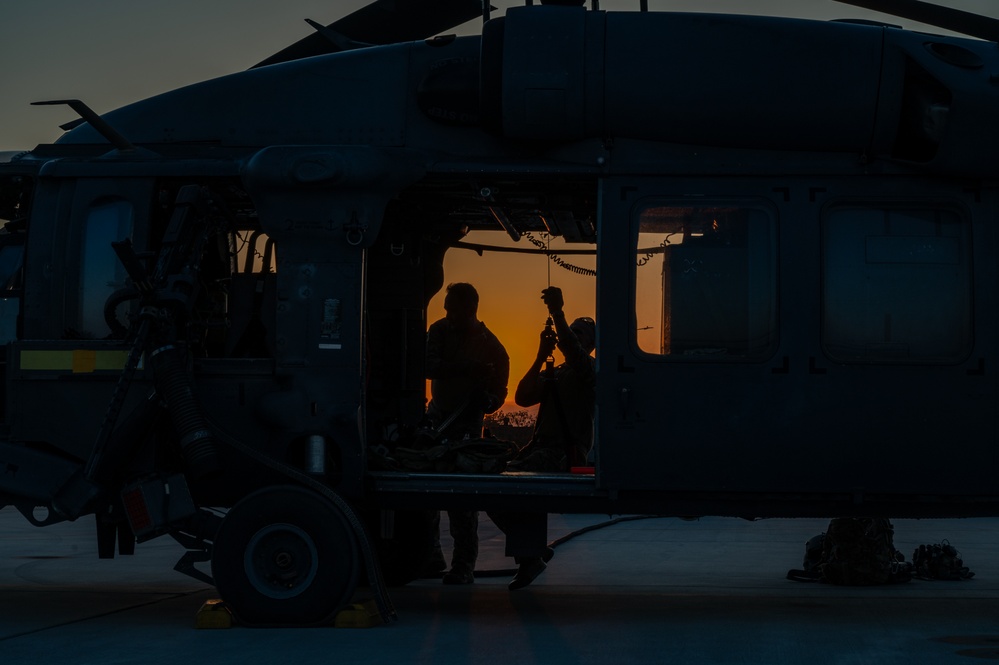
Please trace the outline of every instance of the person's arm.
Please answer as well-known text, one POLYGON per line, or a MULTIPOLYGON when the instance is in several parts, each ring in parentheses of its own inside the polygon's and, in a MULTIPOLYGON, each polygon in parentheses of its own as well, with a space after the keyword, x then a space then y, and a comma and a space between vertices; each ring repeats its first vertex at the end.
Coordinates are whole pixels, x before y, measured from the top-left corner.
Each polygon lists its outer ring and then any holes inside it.
POLYGON ((572 331, 564 313, 564 300, 561 290, 557 287, 550 287, 542 291, 542 296, 552 318, 557 334, 557 345, 569 365, 574 365, 585 359, 589 354, 585 351, 572 331))
POLYGON ((499 353, 494 368, 494 379, 492 395, 496 398, 497 402, 491 412, 498 410, 506 400, 508 393, 508 387, 510 367, 509 356, 497 339, 497 344, 499 353))
POLYGON ((554 332, 546 329, 541 334, 538 351, 534 361, 518 384, 515 394, 515 401, 519 407, 528 407, 540 403, 543 394, 542 369, 546 360, 551 354, 555 347, 556 340, 554 332))
POLYGON ((444 337, 444 332, 438 321, 430 326, 427 333, 426 350, 425 373, 427 379, 438 379, 445 375, 444 365, 447 363, 443 360, 444 337))
POLYGON ((489 352, 489 362, 485 365, 486 371, 484 378, 484 388, 486 400, 483 406, 485 413, 492 413, 498 410, 503 404, 508 394, 509 368, 509 357, 501 342, 490 331, 486 330, 489 352))

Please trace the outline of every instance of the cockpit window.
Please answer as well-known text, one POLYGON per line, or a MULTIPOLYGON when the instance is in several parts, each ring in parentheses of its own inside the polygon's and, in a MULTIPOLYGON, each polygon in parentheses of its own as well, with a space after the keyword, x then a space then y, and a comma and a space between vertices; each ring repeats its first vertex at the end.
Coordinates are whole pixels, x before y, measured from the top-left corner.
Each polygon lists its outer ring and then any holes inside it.
MULTIPOLYGON (((129 202, 122 200, 104 201, 92 207, 85 221, 79 255, 80 262, 79 303, 78 319, 80 335, 89 338, 105 338, 111 331, 104 317, 104 305, 113 293, 126 286, 127 274, 112 248, 111 243, 131 237, 133 230, 133 208, 129 202)), ((128 327, 127 321, 120 320, 121 325, 128 327)), ((121 319, 125 315, 120 310, 117 315, 121 319)))
POLYGON ((4 291, 20 290, 22 284, 22 272, 24 249, 23 242, 5 242, 4 234, 0 233, 0 297, 4 291))
POLYGON ((5 344, 17 338, 18 324, 21 308, 21 299, 24 277, 23 271, 25 246, 32 195, 33 179, 26 175, 15 173, 0 176, 0 344, 5 344))
POLYGON ((0 226, 1 232, 8 233, 25 230, 27 225, 27 219, 31 201, 32 182, 29 177, 18 174, 0 176, 0 226))

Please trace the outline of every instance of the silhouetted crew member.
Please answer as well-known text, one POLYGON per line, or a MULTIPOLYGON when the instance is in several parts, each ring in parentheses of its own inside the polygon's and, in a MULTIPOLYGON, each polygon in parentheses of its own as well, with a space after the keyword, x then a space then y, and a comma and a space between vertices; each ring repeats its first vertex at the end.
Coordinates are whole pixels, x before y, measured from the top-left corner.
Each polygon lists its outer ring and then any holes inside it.
POLYGON ((570 467, 584 464, 593 442, 593 420, 595 405, 595 359, 590 355, 595 347, 595 322, 589 317, 578 318, 568 325, 563 310, 564 303, 561 289, 550 287, 541 293, 555 327, 554 333, 546 328, 542 333, 536 359, 519 383, 515 395, 515 402, 522 408, 540 404, 533 435, 530 442, 511 465, 511 469, 531 471, 568 471, 570 467), (556 346, 563 354, 566 362, 556 367, 550 365, 551 354, 556 346))
MULTIPOLYGON (((593 442, 593 420, 595 405, 595 360, 590 354, 595 348, 595 321, 587 317, 578 318, 568 325, 563 310, 564 302, 561 289, 550 286, 541 293, 554 325, 554 332, 547 327, 542 332, 536 359, 518 385, 515 395, 516 404, 525 408, 540 403, 534 432, 530 442, 509 466, 510 471, 565 472, 572 466, 584 464, 593 442), (564 354, 565 362, 555 368, 551 355, 556 347, 564 354)), ((508 586, 512 591, 529 585, 545 568, 554 551, 544 543, 547 518, 545 513, 488 513, 494 522, 507 536, 507 556, 514 556, 519 570, 508 586)))
MULTIPOLYGON (((444 304, 446 316, 429 327, 427 337, 426 375, 431 381, 431 399, 427 411, 428 418, 435 427, 448 423, 439 434, 440 439, 457 440, 480 437, 485 413, 495 412, 505 401, 509 376, 509 357, 498 339, 477 317, 478 295, 472 284, 455 283, 448 286, 444 304)), ((478 512, 448 511, 450 530, 454 543, 451 568, 443 577, 444 584, 471 584, 474 580, 474 569, 478 552, 478 512)))

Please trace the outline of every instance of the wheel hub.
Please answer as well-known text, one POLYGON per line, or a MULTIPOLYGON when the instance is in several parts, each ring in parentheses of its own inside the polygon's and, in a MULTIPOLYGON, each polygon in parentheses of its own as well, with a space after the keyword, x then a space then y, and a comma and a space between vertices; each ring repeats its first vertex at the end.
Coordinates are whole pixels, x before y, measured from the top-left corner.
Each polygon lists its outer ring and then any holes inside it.
POLYGON ((255 533, 245 549, 244 566, 247 578, 256 591, 270 598, 279 599, 293 598, 307 590, 314 579, 318 568, 318 553, 314 540, 302 529, 292 524, 279 523, 266 526, 255 533))

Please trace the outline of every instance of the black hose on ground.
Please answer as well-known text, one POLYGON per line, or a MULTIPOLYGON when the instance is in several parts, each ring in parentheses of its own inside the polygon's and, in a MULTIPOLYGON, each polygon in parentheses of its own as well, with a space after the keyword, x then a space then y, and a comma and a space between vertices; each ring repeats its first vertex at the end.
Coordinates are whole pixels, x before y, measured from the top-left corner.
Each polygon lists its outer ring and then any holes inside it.
MULTIPOLYGON (((659 515, 629 515, 615 518, 596 524, 580 528, 552 541, 548 543, 548 547, 555 549, 566 542, 584 534, 600 529, 612 526, 624 522, 648 519, 658 519, 664 517, 659 515)), ((508 569, 474 570, 475 577, 502 577, 514 575, 518 572, 516 568, 508 569)))

